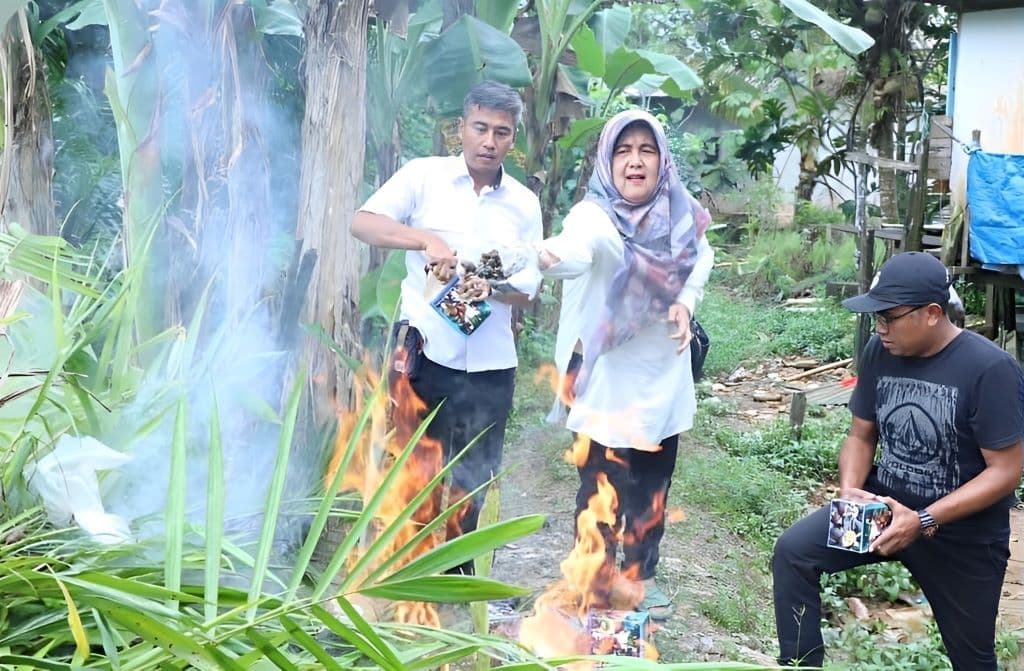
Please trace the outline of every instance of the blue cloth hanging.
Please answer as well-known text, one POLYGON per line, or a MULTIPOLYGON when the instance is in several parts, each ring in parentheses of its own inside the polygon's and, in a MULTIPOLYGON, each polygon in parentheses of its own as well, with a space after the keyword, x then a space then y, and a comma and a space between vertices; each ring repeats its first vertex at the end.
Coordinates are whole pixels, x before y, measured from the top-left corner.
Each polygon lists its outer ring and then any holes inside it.
POLYGON ((978 150, 970 154, 967 175, 967 199, 970 209, 969 243, 971 256, 982 263, 1019 265, 1024 263, 1024 155, 992 153, 978 150))

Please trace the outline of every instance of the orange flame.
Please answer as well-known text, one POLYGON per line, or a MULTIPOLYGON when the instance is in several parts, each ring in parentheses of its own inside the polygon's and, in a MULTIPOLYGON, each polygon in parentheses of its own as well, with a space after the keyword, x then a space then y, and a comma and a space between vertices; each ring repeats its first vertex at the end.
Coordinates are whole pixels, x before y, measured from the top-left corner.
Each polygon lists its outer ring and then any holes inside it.
POLYGON ((633 545, 641 543, 649 531, 655 527, 663 519, 665 508, 665 501, 666 491, 661 491, 654 494, 651 505, 643 517, 633 521, 632 528, 624 534, 626 543, 633 545))
POLYGON ((673 507, 668 510, 666 514, 666 524, 680 523, 686 521, 687 515, 685 511, 680 507, 673 507))
MULTIPOLYGON (((617 527, 618 495, 604 473, 597 475, 597 491, 577 518, 577 533, 574 548, 560 566, 564 578, 536 600, 533 614, 523 619, 519 637, 520 642, 540 656, 587 654, 591 652, 591 640, 586 630, 590 609, 632 610, 643 600, 643 586, 636 566, 619 573, 613 557, 609 556, 602 527, 610 528, 617 542, 622 540, 622 530, 617 527)), ((644 645, 644 657, 657 660, 657 650, 649 642, 644 645)), ((590 669, 592 664, 581 664, 570 668, 590 669)), ((583 444, 589 448, 589 439, 583 444)))
MULTIPOLYGON (((427 405, 416 395, 406 375, 392 374, 390 381, 390 396, 377 396, 370 413, 369 427, 358 435, 352 435, 364 407, 365 390, 375 388, 380 377, 365 366, 356 376, 356 398, 360 399, 354 411, 339 413, 339 428, 333 454, 325 473, 326 483, 332 482, 349 449, 353 450, 348 466, 342 477, 341 490, 358 493, 365 503, 375 494, 427 414, 427 405)), ((443 445, 424 435, 417 443, 376 513, 376 519, 359 546, 348 559, 349 569, 353 568, 378 535, 396 520, 412 499, 422 492, 443 466, 443 445)), ((409 543, 419 531, 442 511, 446 496, 442 487, 437 487, 389 542, 387 548, 365 571, 370 572, 409 543)), ((439 627, 439 616, 432 604, 401 602, 394 605, 393 614, 396 621, 439 627)), ((443 542, 445 529, 428 536, 391 567, 394 571, 443 542)), ((460 515, 456 514, 447 520, 448 532, 455 528, 457 534, 460 515)))
POLYGON ((586 463, 589 457, 590 445, 590 438, 584 434, 580 433, 576 435, 571 449, 567 450, 564 456, 564 461, 569 464, 574 465, 578 468, 582 468, 586 463))

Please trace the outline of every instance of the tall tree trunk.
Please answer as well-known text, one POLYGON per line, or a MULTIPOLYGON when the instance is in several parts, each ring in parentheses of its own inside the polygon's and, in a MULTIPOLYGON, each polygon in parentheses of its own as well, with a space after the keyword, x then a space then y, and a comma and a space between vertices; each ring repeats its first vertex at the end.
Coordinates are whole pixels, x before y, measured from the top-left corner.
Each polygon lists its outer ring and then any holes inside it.
POLYGON ((184 68, 165 63, 167 72, 183 72, 186 115, 182 117, 180 142, 190 150, 185 154, 180 202, 182 215, 170 229, 173 251, 168 301, 175 309, 176 320, 188 321, 206 291, 208 278, 218 278, 208 299, 216 318, 208 320, 215 327, 247 321, 263 297, 273 294, 274 279, 265 246, 284 226, 275 221, 266 141, 279 131, 271 120, 267 89, 267 68, 251 10, 243 5, 229 5, 217 13, 184 0, 165 0, 165 7, 175 9, 182 21, 161 25, 172 47, 189 41, 195 48, 183 55, 179 49, 162 49, 161 58, 183 60, 184 68))
MULTIPOLYGON (((899 209, 896 172, 892 169, 879 168, 879 194, 881 214, 884 223, 892 225, 902 223, 899 214, 899 209)), ((879 156, 892 159, 894 155, 893 120, 891 113, 887 113, 878 123, 882 125, 877 136, 878 140, 876 148, 879 156)))
POLYGON ((814 189, 817 183, 817 162, 818 144, 814 142, 813 146, 801 148, 800 170, 798 182, 796 190, 796 197, 797 201, 812 201, 814 189))
MULTIPOLYGON (((359 357, 359 282, 367 267, 365 250, 349 235, 351 220, 359 201, 364 155, 365 112, 364 106, 367 48, 367 20, 370 0, 312 0, 309 7, 305 29, 306 41, 305 64, 306 104, 302 132, 303 153, 297 231, 305 252, 315 252, 319 259, 311 280, 304 320, 320 325, 348 355, 359 357)), ((311 337, 305 351, 313 387, 314 416, 318 424, 333 418, 338 404, 346 408, 351 402, 352 375, 329 349, 311 337)))
POLYGON ((0 78, 2 76, 5 125, 0 163, 0 229, 5 229, 12 223, 17 223, 29 232, 47 235, 57 235, 52 186, 54 148, 48 97, 39 55, 32 42, 25 12, 21 9, 10 20, 0 36, 0 78))

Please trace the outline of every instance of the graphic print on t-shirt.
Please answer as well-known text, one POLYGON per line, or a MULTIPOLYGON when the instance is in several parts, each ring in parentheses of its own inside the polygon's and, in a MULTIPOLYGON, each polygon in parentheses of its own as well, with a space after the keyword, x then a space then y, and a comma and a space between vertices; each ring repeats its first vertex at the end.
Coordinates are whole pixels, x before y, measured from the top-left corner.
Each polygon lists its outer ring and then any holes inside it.
POLYGON ((877 473, 880 481, 887 487, 926 499, 933 500, 945 495, 959 486, 960 480, 955 419, 958 388, 907 378, 883 377, 878 382, 876 392, 877 422, 882 450, 877 473))

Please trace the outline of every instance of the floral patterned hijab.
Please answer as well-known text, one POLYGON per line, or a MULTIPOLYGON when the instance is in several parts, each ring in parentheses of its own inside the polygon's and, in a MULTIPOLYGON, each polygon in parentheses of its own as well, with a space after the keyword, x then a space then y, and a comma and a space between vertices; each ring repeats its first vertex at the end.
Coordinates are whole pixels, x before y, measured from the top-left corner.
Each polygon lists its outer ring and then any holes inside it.
POLYGON ((624 343, 650 324, 666 319, 669 306, 674 303, 694 267, 698 242, 710 223, 710 216, 697 200, 685 190, 678 176, 663 126, 655 117, 641 110, 628 110, 615 115, 604 125, 597 147, 594 172, 588 184, 587 200, 594 202, 607 213, 623 240, 624 252, 621 265, 613 278, 606 304, 600 307, 602 314, 582 336, 583 360, 575 385, 577 395, 581 392, 596 360, 605 352, 624 343), (645 203, 628 202, 616 188, 612 173, 612 163, 616 142, 625 128, 636 121, 644 122, 652 132, 661 155, 657 187, 645 203))

